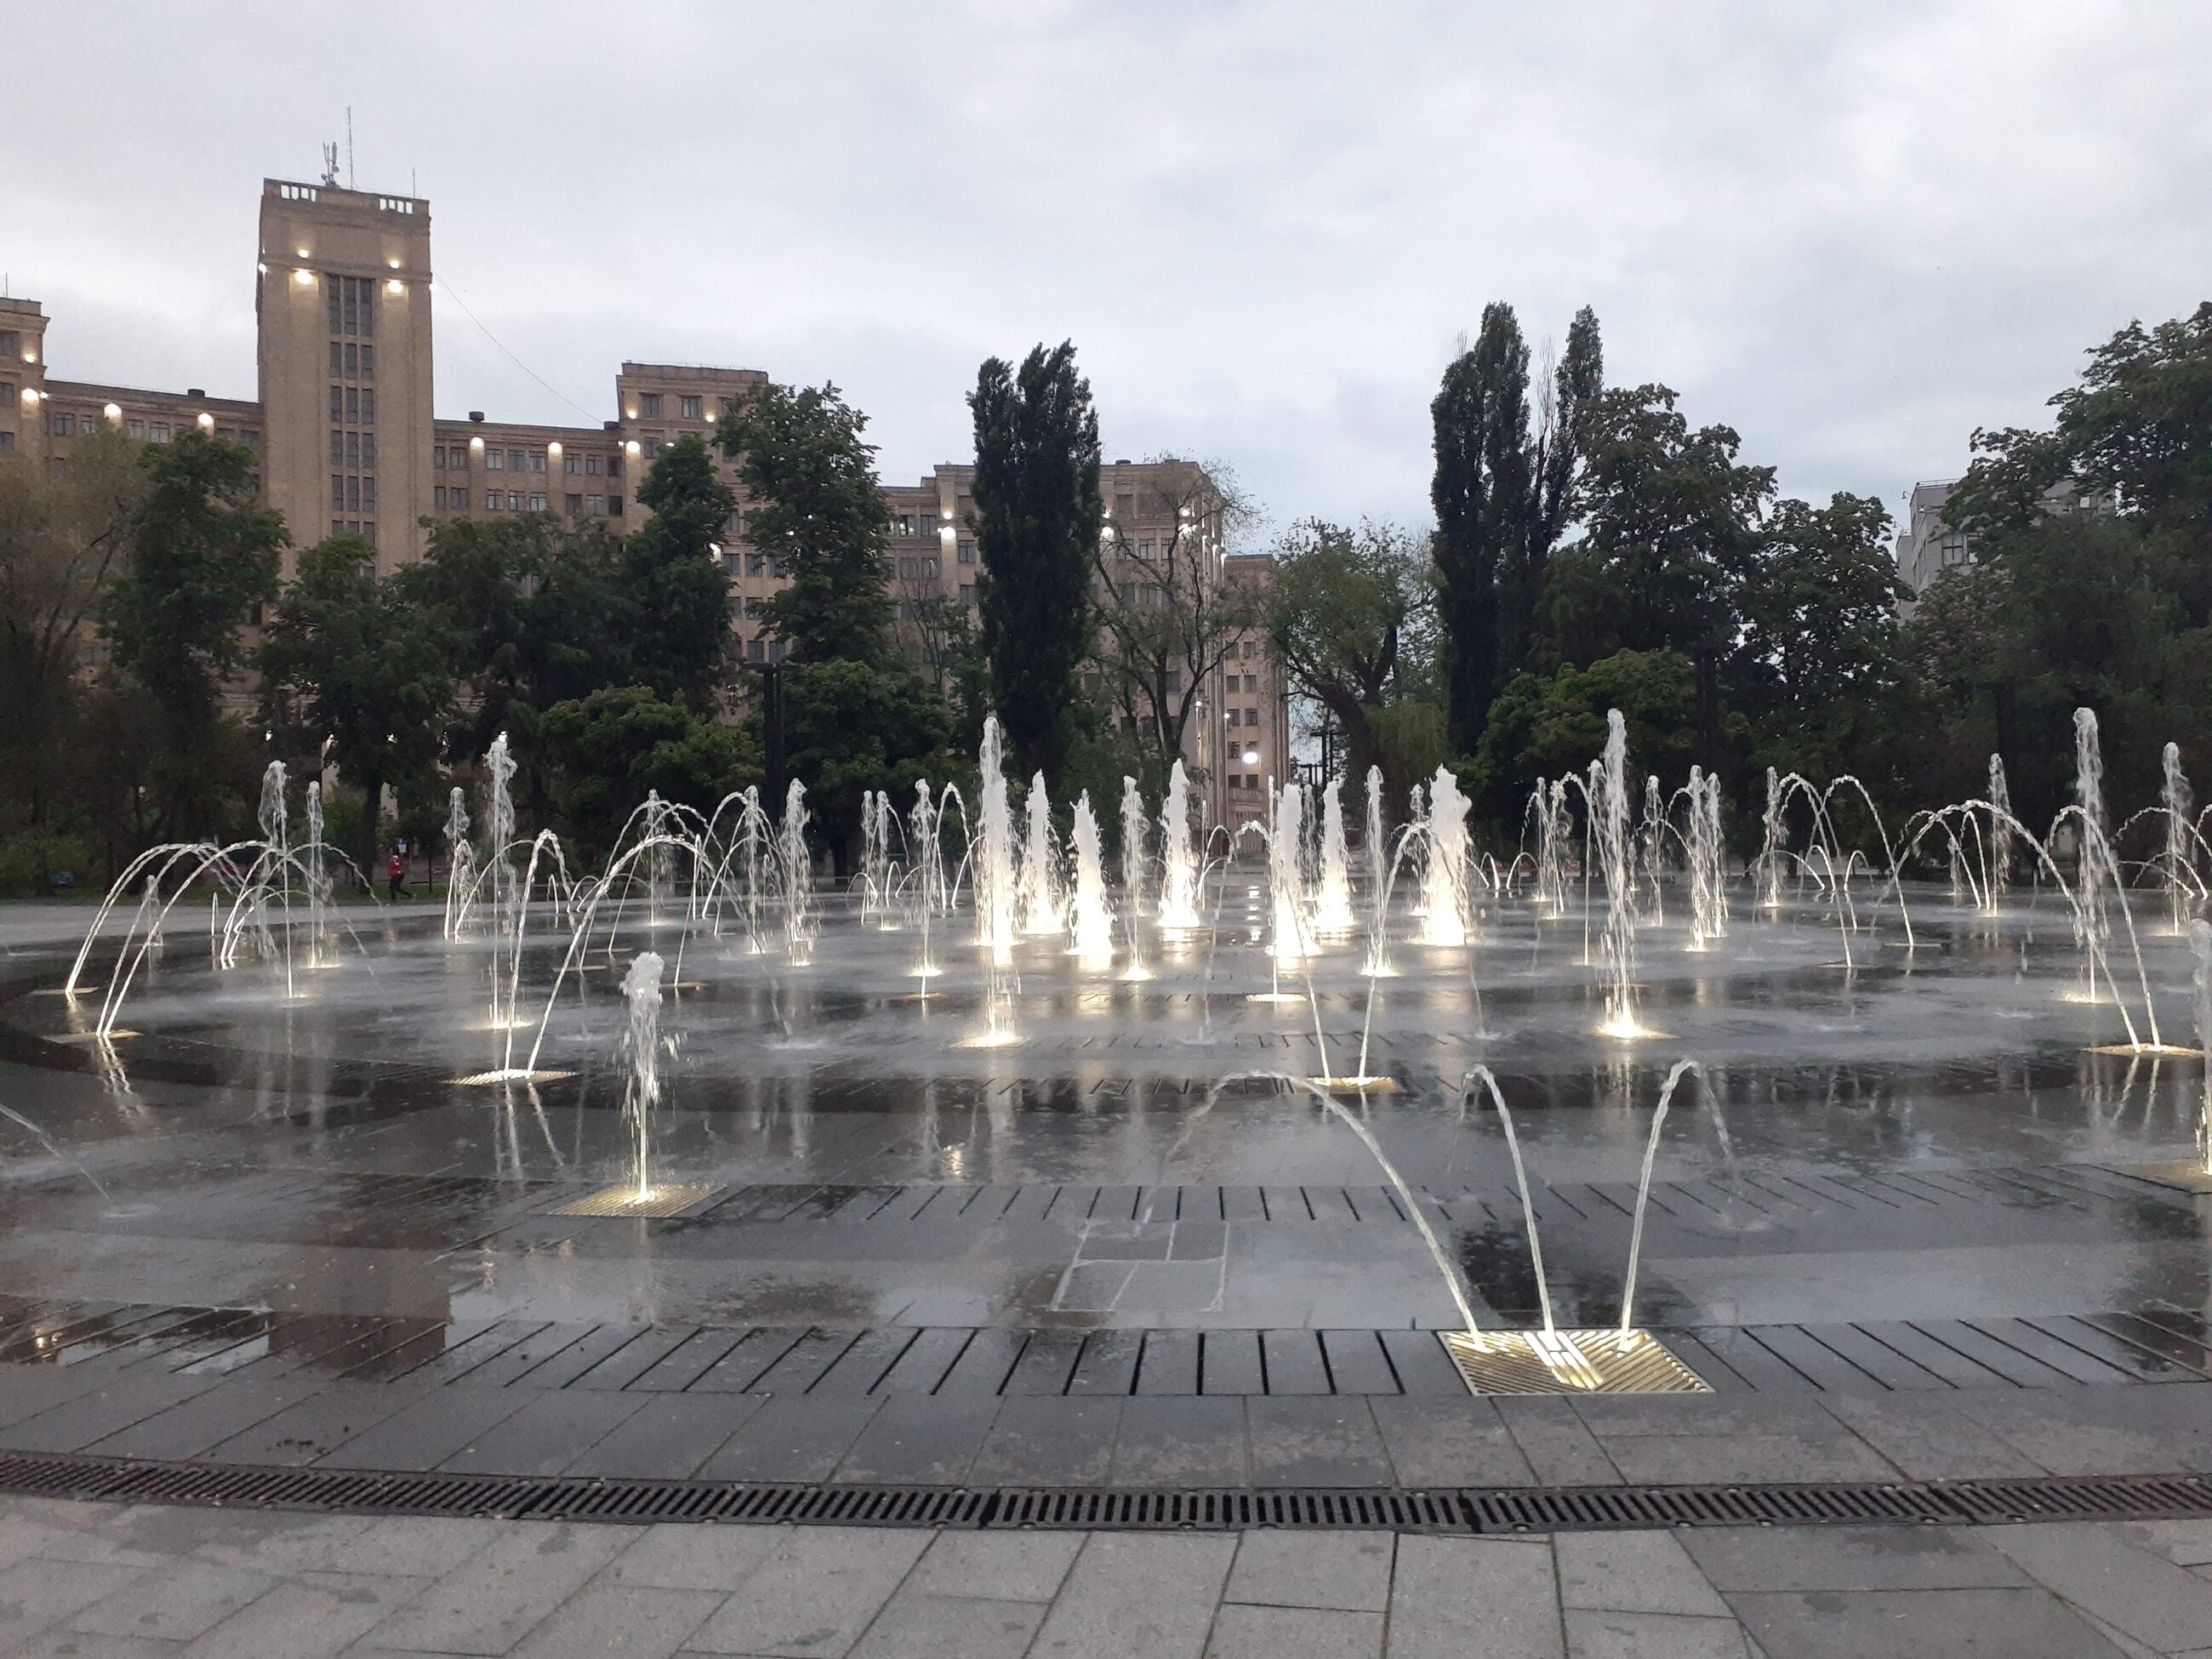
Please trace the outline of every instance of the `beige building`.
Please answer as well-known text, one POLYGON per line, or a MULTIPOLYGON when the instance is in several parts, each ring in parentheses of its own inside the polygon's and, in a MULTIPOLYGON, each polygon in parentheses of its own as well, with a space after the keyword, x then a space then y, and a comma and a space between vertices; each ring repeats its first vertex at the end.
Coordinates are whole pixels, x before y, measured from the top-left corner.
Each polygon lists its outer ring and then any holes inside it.
MULTIPOLYGON (((640 523, 635 488, 663 447, 690 434, 710 441, 727 400, 767 381, 764 370, 623 362, 615 380, 614 417, 595 427, 507 422, 436 413, 429 204, 424 199, 269 179, 263 183, 256 266, 258 397, 247 400, 61 380, 48 374, 47 319, 37 301, 0 299, 0 452, 58 476, 78 439, 103 422, 154 443, 192 428, 249 446, 262 458, 261 486, 301 546, 343 532, 368 538, 385 570, 422 557, 436 523, 543 514, 623 532, 640 523)), ((1144 577, 1174 549, 1184 577, 1231 584, 1265 579, 1269 560, 1226 554, 1219 502, 1203 471, 1188 463, 1116 461, 1102 470, 1106 516, 1098 592, 1118 588, 1127 603, 1169 604, 1174 595, 1144 577)), ((1214 820, 1238 823, 1264 810, 1266 780, 1290 775, 1288 700, 1260 635, 1251 632, 1206 670, 1186 732, 1186 759, 1204 778, 1214 820)), ((950 611, 975 611, 977 566, 970 465, 941 465, 914 485, 884 487, 892 526, 889 568, 902 640, 925 667, 935 665, 950 611)), ((733 658, 748 669, 773 666, 781 647, 763 633, 757 608, 784 580, 744 539, 742 507, 730 526, 722 558, 730 580, 733 658)))

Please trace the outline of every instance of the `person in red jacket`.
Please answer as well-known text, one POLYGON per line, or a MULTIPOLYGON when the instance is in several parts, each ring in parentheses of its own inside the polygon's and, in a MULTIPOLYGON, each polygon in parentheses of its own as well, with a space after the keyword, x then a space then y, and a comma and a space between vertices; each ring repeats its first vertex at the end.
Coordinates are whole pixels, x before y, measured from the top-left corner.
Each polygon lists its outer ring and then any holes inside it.
POLYGON ((387 866, 388 896, 392 901, 398 902, 408 896, 404 887, 405 863, 404 854, 396 848, 392 854, 387 866))

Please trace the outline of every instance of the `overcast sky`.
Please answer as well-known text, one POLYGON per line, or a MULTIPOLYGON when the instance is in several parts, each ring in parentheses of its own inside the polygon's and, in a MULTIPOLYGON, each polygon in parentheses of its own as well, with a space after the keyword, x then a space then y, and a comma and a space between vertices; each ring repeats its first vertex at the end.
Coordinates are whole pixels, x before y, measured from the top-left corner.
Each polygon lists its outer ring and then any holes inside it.
POLYGON ((1731 424, 1790 494, 1879 493, 1961 470, 1974 426, 2027 422, 2114 328, 2185 313, 2212 289, 2212 5, 1911 0, 1910 3, 1342 3, 606 4, 17 4, 0 143, 0 260, 15 295, 46 302, 57 375, 253 396, 252 277, 259 180, 313 178, 350 105, 357 185, 428 196, 434 216, 439 413, 562 421, 607 417, 622 358, 756 366, 786 381, 834 380, 870 414, 888 479, 969 454, 964 392, 981 357, 1072 337, 1095 389, 1109 458, 1172 451, 1225 459, 1278 525, 1309 515, 1427 524, 1428 401, 1443 366, 1488 300, 1510 299, 1540 347, 1585 302, 1600 313, 1611 381, 1664 380, 1693 422, 1731 424), (453 303, 452 293, 552 389, 526 374, 453 303))

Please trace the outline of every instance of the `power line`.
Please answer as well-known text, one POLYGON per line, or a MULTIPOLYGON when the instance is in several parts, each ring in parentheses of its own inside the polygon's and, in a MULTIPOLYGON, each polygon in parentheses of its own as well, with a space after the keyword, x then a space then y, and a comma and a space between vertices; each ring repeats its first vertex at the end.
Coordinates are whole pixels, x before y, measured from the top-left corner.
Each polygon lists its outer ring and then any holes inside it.
POLYGON ((434 283, 451 297, 480 331, 520 369, 546 391, 592 422, 599 423, 602 418, 578 404, 533 370, 497 337, 476 315, 456 289, 443 276, 433 276, 434 283))

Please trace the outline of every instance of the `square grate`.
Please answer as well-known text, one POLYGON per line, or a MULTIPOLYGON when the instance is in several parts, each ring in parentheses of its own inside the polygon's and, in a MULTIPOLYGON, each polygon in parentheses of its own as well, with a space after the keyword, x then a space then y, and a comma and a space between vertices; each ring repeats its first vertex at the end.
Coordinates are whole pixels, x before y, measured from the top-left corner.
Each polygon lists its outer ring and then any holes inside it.
POLYGON ((1632 1329, 1625 1352, 1617 1329, 1543 1332, 1516 1330, 1484 1332, 1478 1339, 1462 1332, 1439 1332, 1440 1340, 1473 1394, 1510 1395, 1644 1393, 1711 1393, 1711 1388, 1649 1332, 1632 1329))
POLYGON ((709 1184, 665 1183, 647 1188, 641 1196, 635 1182, 623 1182, 597 1191, 546 1212, 554 1216, 622 1218, 664 1218, 678 1216, 722 1192, 722 1188, 709 1184))

